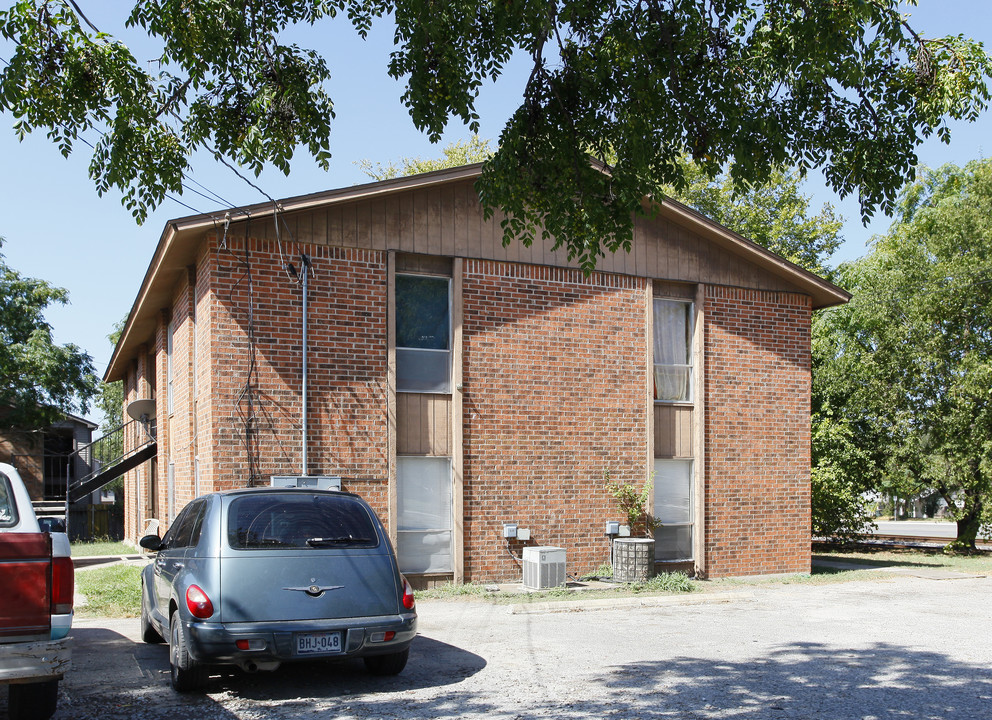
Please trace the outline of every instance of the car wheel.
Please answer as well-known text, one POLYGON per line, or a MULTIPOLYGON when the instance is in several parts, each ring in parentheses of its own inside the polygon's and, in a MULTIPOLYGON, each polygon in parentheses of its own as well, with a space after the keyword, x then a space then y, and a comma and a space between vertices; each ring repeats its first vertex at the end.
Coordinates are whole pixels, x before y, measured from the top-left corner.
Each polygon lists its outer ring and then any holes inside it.
POLYGON ((365 657, 364 661, 366 668, 371 674, 382 676, 395 675, 401 672, 407 663, 409 654, 409 648, 401 652, 389 654, 370 656, 365 657))
POLYGON ((8 705, 8 715, 10 720, 47 720, 55 713, 58 697, 58 679, 48 681, 26 684, 13 684, 9 686, 8 705))
POLYGON ((150 620, 144 593, 144 588, 143 586, 140 619, 140 625, 141 635, 143 642, 154 644, 164 642, 164 639, 159 632, 155 629, 150 620))
POLYGON ((197 689, 205 682, 206 676, 205 668, 189 655, 186 634, 179 616, 178 611, 172 613, 170 624, 170 647, 171 685, 177 692, 185 692, 197 689))

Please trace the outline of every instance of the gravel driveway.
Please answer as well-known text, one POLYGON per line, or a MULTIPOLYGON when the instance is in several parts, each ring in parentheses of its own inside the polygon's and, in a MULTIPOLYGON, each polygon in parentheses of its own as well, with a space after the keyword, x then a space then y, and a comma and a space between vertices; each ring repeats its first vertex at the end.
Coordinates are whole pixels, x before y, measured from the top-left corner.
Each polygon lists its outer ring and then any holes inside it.
MULTIPOLYGON (((849 718, 979 720, 992 717, 992 579, 981 577, 947 579, 895 576, 888 580, 821 585, 756 584, 739 586, 732 591, 645 606, 618 601, 606 609, 547 612, 513 612, 510 607, 464 602, 421 602, 421 636, 415 641, 407 669, 397 678, 371 678, 360 663, 289 665, 274 674, 215 676, 205 694, 179 695, 169 690, 166 647, 143 645, 138 639, 137 620, 80 620, 75 623, 74 668, 64 683, 56 719, 269 718, 697 718, 845 720, 849 718)), ((0 713, 7 699, 0 689, 0 713)))

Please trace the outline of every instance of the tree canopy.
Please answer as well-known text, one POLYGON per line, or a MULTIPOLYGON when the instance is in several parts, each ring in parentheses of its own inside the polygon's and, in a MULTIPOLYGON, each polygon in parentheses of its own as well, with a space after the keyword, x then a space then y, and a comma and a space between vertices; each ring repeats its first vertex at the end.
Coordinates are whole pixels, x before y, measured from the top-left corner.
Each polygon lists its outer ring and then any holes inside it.
POLYGON ((490 140, 481 138, 477 134, 466 140, 455 141, 441 148, 441 156, 436 158, 404 157, 399 160, 399 165, 391 161, 385 165, 364 159, 357 163, 365 174, 377 181, 483 162, 491 158, 496 153, 490 146, 490 140))
MULTIPOLYGON (((6 265, 0 253, 0 428, 26 430, 43 428, 63 418, 66 413, 86 413, 89 399, 96 393, 97 381, 90 355, 73 344, 57 345, 53 340, 51 328, 44 318, 44 310, 53 303, 67 304, 69 293, 42 280, 24 277, 6 265)), ((0 237, 0 249, 4 241, 0 237)))
POLYGON ((127 46, 93 26, 72 0, 21 0, 0 14, 0 35, 13 43, 13 54, 0 72, 0 106, 14 115, 19 135, 43 128, 67 155, 86 130, 100 131, 89 169, 100 193, 117 187, 139 221, 169 193, 180 193, 190 154, 203 147, 258 173, 268 163, 286 172, 299 145, 327 168, 333 110, 325 85, 331 70, 318 52, 280 40, 296 24, 348 25, 364 37, 372 26, 390 15, 396 32, 386 71, 406 83, 402 97, 414 124, 436 142, 451 119, 478 131, 477 97, 484 83, 500 77, 514 52, 529 56, 532 68, 519 102, 477 187, 488 212, 503 209, 505 239, 560 243, 588 271, 603 252, 629 247, 633 213, 642 212, 642 197, 687 185, 679 159, 688 154, 711 179, 728 167, 734 184, 765 183, 779 167, 822 168, 830 186, 842 195, 858 194, 865 217, 877 208, 892 210, 899 189, 913 174, 918 144, 934 133, 947 140, 947 119, 973 119, 987 106, 992 65, 980 44, 961 37, 922 38, 899 11, 899 0, 573 0, 502 2, 395 0, 200 0, 140 0, 125 21, 157 40, 162 50, 157 58, 136 58, 127 46))
POLYGON ((684 158, 680 162, 685 184, 682 188, 665 188, 666 194, 695 209, 711 219, 776 253, 782 257, 812 272, 826 276, 831 272, 828 261, 843 241, 841 234, 843 220, 829 204, 824 204, 816 214, 811 214, 810 197, 802 193, 802 176, 796 169, 775 167, 765 183, 736 187, 732 179, 733 169, 711 178, 700 164, 684 158))
POLYGON ((814 404, 825 432, 834 432, 834 453, 820 455, 818 465, 840 472, 851 488, 898 492, 903 495, 938 494, 948 506, 949 515, 958 521, 958 547, 973 549, 979 526, 992 520, 992 274, 992 160, 982 160, 960 168, 950 165, 935 171, 924 170, 920 179, 906 188, 900 199, 897 218, 889 232, 875 239, 869 255, 841 269, 841 283, 854 293, 849 304, 822 312, 814 328, 814 353, 818 364, 814 379, 814 404))

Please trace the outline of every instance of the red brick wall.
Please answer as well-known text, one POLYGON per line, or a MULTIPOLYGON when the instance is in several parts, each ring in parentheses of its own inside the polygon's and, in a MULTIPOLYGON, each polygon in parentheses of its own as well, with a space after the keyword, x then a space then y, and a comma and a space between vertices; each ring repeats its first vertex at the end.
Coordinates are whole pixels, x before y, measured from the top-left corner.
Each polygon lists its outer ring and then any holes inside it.
POLYGON ((800 295, 709 286, 706 294, 705 361, 706 512, 705 519, 706 570, 709 577, 810 571, 810 299, 800 295))
POLYGON ((16 468, 32 500, 39 500, 44 498, 44 439, 42 433, 35 433, 12 431, 7 431, 0 435, 0 462, 8 463, 16 468))
POLYGON ((207 451, 212 455, 211 487, 202 486, 203 492, 246 486, 250 478, 245 436, 245 420, 249 410, 243 393, 249 380, 249 291, 254 295, 255 380, 254 410, 258 444, 257 484, 268 484, 270 475, 301 473, 302 289, 286 272, 284 262, 291 261, 300 269, 299 252, 310 255, 314 272, 309 281, 309 427, 308 462, 310 475, 341 474, 345 489, 363 495, 383 518, 387 517, 387 463, 388 453, 386 386, 387 336, 387 268, 385 252, 285 243, 281 253, 277 241, 250 240, 247 267, 243 239, 227 238, 225 250, 213 240, 210 268, 209 356, 202 346, 198 363, 210 362, 210 421, 207 451))
MULTIPOLYGON (((609 560, 609 546, 603 534, 604 520, 620 519, 603 486, 603 471, 609 468, 615 479, 641 484, 646 477, 646 345, 645 306, 651 285, 642 279, 600 273, 585 279, 580 272, 524 265, 466 260, 463 285, 465 576, 470 581, 511 581, 521 578, 520 562, 511 557, 502 538, 502 524, 509 521, 532 530, 531 544, 567 547, 567 570, 580 575, 609 560)), ((511 553, 519 559, 522 545, 514 543, 511 553)))

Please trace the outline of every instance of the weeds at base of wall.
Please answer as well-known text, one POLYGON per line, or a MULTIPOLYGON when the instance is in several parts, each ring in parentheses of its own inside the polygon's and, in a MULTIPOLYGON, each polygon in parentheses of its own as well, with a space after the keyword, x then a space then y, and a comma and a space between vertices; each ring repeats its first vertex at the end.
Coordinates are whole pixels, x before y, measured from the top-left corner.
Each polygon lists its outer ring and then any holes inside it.
POLYGON ((499 586, 470 583, 462 585, 449 584, 422 591, 416 591, 417 600, 481 600, 495 604, 518 604, 544 601, 549 599, 577 601, 642 594, 679 594, 696 592, 700 589, 698 584, 682 572, 660 574, 644 582, 627 583, 599 588, 565 586, 539 591, 508 589, 499 586))

